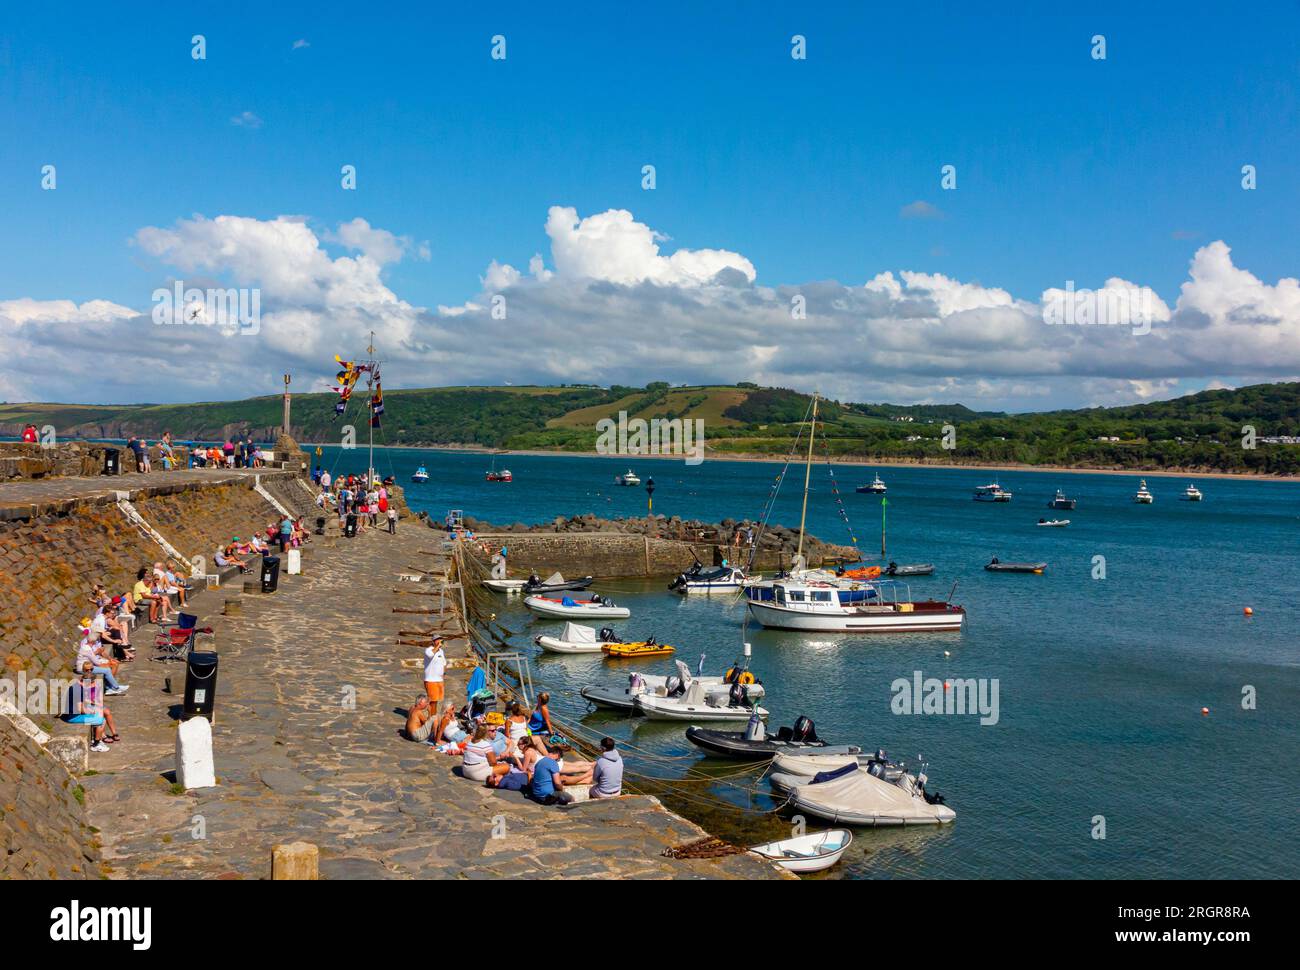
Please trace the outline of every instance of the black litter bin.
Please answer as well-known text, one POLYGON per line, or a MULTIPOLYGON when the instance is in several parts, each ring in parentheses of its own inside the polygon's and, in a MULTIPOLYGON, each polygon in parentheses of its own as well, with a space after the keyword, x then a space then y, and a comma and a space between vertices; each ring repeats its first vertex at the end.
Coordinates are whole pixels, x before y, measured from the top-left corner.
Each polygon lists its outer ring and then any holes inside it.
POLYGON ((349 538, 355 537, 357 530, 357 515, 354 513, 349 513, 346 517, 344 535, 349 538))
POLYGON ((263 593, 272 593, 277 590, 281 561, 280 556, 263 556, 261 572, 261 588, 263 593))
POLYGON ((215 690, 217 682, 218 656, 215 652, 191 652, 187 659, 183 714, 184 720, 200 716, 214 721, 214 710, 215 690))
POLYGON ((315 521, 315 534, 322 537, 325 533, 326 521, 326 517, 317 517, 315 521))
POLYGON ((119 449, 113 448, 105 448, 104 458, 103 475, 118 475, 120 472, 120 453, 119 449))

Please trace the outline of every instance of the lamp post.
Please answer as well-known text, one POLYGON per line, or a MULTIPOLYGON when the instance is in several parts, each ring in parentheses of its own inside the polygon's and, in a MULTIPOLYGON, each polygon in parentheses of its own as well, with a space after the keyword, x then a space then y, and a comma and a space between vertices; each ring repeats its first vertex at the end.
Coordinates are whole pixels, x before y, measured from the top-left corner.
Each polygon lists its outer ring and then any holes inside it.
POLYGON ((655 487, 654 479, 651 477, 646 480, 645 488, 647 493, 648 511, 648 515, 651 515, 653 511, 653 498, 652 498, 655 487))

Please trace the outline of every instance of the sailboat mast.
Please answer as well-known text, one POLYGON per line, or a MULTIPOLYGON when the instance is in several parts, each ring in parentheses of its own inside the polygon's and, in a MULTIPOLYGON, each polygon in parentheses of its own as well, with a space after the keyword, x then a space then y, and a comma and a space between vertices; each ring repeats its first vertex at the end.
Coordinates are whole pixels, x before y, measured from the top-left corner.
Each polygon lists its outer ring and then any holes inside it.
POLYGON ((799 535, 799 539, 796 556, 801 558, 806 520, 806 513, 810 480, 811 461, 815 436, 815 428, 817 416, 818 396, 814 393, 813 398, 811 420, 809 431, 809 439, 805 473, 805 481, 799 535))
POLYGON ((882 517, 881 540, 881 557, 882 561, 887 558, 886 547, 886 517, 887 499, 883 494, 881 499, 882 517))

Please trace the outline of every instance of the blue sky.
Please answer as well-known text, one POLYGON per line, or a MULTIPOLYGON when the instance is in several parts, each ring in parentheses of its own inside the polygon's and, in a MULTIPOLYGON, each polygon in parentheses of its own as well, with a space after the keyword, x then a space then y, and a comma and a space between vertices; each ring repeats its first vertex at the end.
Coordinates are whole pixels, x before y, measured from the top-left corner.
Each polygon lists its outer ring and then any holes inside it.
MULTIPOLYGON (((304 216, 323 231, 355 218, 428 246, 428 259, 408 258, 384 267, 383 280, 405 302, 429 308, 472 301, 492 259, 523 267, 535 252, 551 260, 544 225, 550 205, 573 206, 580 216, 621 208, 666 237, 661 249, 719 249, 744 254, 764 287, 829 281, 858 286, 881 272, 911 270, 996 287, 1029 301, 1068 280, 1099 287, 1112 275, 1151 287, 1172 307, 1197 249, 1219 239, 1231 247, 1233 263, 1269 284, 1300 270, 1300 126, 1297 122, 1300 20, 1295 3, 1256 6, 1089 4, 1090 10, 1052 11, 1047 4, 961 5, 716 3, 712 5, 500 4, 483 13, 448 5, 261 4, 115 5, 10 6, 0 25, 0 299, 104 300, 144 310, 165 272, 131 240, 143 226, 168 227, 193 215, 304 216), (918 201, 938 208, 934 218, 905 218, 902 208, 918 201), (340 190, 339 167, 357 165, 358 190, 340 190), (1257 165, 1258 189, 1241 190, 1241 165, 1257 165), (58 190, 41 191, 40 169, 57 165, 58 190), (957 191, 938 187, 944 164, 957 166, 957 191), (490 37, 507 37, 506 61, 489 58, 490 37), (807 37, 807 61, 790 58, 790 37, 807 37), (641 165, 656 165, 657 189, 641 190, 641 165), (191 59, 191 35, 206 36, 207 60, 191 59), (1090 57, 1092 35, 1106 35, 1107 59, 1090 57), (231 123, 248 111, 254 125, 231 123)), ((1179 389, 1211 375, 1182 375, 1179 389)))

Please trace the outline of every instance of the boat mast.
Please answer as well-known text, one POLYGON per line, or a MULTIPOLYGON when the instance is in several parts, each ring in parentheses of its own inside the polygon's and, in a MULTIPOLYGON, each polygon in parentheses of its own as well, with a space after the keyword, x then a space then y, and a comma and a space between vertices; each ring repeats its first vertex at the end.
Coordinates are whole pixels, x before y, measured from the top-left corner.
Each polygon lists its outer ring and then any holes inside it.
POLYGON ((811 420, 809 431, 809 439, 805 475, 805 480, 798 545, 796 557, 801 559, 805 528, 808 496, 810 480, 811 463, 817 415, 818 395, 814 393, 813 398, 811 420))
POLYGON ((882 495, 881 503, 882 513, 881 546, 881 558, 883 562, 887 558, 886 547, 886 517, 887 497, 882 495))

